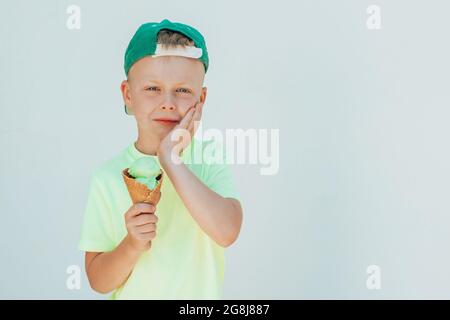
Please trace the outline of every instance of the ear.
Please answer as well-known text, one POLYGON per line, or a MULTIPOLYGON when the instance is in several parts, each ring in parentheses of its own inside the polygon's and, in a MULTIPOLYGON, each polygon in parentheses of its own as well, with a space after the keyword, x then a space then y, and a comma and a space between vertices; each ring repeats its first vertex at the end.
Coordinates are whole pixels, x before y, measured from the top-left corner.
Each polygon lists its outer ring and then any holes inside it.
POLYGON ((124 104, 126 105, 130 112, 131 111, 133 110, 131 99, 131 94, 130 85, 128 81, 129 80, 125 80, 123 81, 122 82, 120 88, 122 95, 124 104))
POLYGON ((202 91, 200 95, 199 101, 203 104, 204 104, 206 99, 207 93, 207 87, 202 87, 202 91))

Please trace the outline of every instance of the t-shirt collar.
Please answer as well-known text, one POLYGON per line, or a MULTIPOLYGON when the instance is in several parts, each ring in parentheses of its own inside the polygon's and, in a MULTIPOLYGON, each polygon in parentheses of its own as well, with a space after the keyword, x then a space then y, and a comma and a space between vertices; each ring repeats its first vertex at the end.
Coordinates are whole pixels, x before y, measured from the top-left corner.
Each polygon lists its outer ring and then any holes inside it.
POLYGON ((134 142, 130 144, 128 150, 133 160, 136 160, 143 157, 150 157, 154 159, 155 159, 160 166, 159 158, 157 157, 159 156, 146 154, 137 149, 135 144, 137 143, 135 142, 134 142))

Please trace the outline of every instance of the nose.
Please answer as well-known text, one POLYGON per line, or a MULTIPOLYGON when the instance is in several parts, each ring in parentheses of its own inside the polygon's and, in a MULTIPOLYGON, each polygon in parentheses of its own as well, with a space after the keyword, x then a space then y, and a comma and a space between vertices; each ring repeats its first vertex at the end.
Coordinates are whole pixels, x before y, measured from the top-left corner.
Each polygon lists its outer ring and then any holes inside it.
POLYGON ((171 110, 171 111, 176 109, 174 105, 173 104, 169 105, 163 104, 161 107, 162 110, 171 110))
POLYGON ((167 97, 165 101, 161 104, 160 108, 165 111, 168 110, 172 111, 176 109, 176 107, 171 98, 172 97, 167 97))

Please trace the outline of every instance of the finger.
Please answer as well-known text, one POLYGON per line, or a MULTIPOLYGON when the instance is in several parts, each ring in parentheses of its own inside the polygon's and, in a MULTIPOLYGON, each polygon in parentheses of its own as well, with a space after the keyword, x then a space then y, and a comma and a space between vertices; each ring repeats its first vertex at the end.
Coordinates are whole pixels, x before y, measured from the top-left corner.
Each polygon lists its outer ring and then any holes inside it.
POLYGON ((188 126, 193 116, 195 109, 194 107, 191 107, 180 122, 177 127, 187 129, 188 126))
POLYGON ((194 114, 190 124, 189 125, 188 130, 191 134, 192 137, 195 133, 195 128, 196 130, 198 126, 201 119, 202 113, 203 103, 198 102, 196 105, 196 111, 194 114))
POLYGON ((142 214, 154 214, 155 210, 155 208, 153 205, 145 203, 136 203, 129 209, 125 215, 125 219, 127 220, 131 220, 138 216, 142 214))
POLYGON ((134 210, 138 213, 135 215, 138 215, 142 213, 154 213, 156 209, 155 206, 149 203, 141 202, 142 203, 137 203, 133 206, 135 207, 134 210))
POLYGON ((156 225, 154 224, 147 224, 139 226, 136 227, 136 231, 142 234, 156 231, 156 225))
POLYGON ((200 102, 196 102, 194 106, 193 105, 194 113, 187 127, 188 130, 191 127, 194 120, 197 116, 198 112, 198 103, 200 102))
POLYGON ((152 232, 145 233, 141 233, 137 234, 137 236, 140 240, 145 241, 149 241, 153 240, 156 236, 156 231, 152 231, 152 232))
POLYGON ((196 134, 195 133, 200 125, 200 123, 202 116, 203 107, 203 103, 198 102, 196 109, 197 109, 193 117, 188 129, 192 137, 196 134))
POLYGON ((158 222, 158 217, 154 214, 149 214, 145 213, 137 216, 132 219, 131 224, 138 226, 146 224, 152 223, 154 224, 158 222))

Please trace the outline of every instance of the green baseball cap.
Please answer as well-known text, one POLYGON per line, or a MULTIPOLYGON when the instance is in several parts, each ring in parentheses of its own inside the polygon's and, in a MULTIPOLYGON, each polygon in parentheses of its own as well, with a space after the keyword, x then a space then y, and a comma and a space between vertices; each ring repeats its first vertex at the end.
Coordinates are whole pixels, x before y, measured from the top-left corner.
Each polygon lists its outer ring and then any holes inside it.
MULTIPOLYGON (((208 54, 204 38, 200 32, 194 28, 185 24, 170 21, 166 18, 160 22, 151 22, 143 24, 139 27, 130 41, 125 53, 124 66, 125 73, 127 77, 130 69, 133 64, 145 56, 166 56, 170 55, 181 56, 198 59, 203 63, 206 74, 209 64, 208 54), (157 41, 158 34, 162 29, 174 31, 181 33, 190 39, 194 42, 194 47, 178 48, 163 48, 157 41)), ((125 113, 129 115, 128 109, 125 104, 125 113)))

